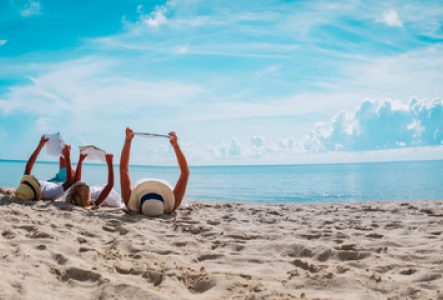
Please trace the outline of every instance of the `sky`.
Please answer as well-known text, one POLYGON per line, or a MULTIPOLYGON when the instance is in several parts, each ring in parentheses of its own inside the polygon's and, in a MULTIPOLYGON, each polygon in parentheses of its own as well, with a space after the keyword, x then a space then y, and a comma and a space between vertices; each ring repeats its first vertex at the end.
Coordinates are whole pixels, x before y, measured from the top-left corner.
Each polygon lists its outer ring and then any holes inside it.
MULTIPOLYGON (((124 129, 128 125, 136 131, 167 133, 174 130, 191 165, 322 163, 431 159, 443 159, 443 1, 313 1, 265 0, 261 1, 201 0, 154 1, 114 0, 0 0, 0 159, 27 159, 42 134, 60 132, 67 143, 72 145, 75 162, 79 146, 93 144, 119 157, 124 138, 124 129)), ((131 162, 135 164, 174 165, 175 158, 167 140, 136 138, 133 144, 131 162)), ((42 160, 55 160, 43 153, 42 160)))

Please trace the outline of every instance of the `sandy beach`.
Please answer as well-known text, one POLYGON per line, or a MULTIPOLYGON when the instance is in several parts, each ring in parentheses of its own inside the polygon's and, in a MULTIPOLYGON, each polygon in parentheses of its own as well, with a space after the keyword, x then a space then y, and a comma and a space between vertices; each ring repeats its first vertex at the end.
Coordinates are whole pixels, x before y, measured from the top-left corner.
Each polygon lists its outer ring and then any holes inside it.
POLYGON ((410 202, 337 204, 331 205, 267 205, 224 203, 194 203, 172 215, 151 219, 137 215, 128 215, 122 211, 109 209, 87 210, 47 201, 29 202, 15 200, 9 189, 0 189, 0 214, 0 299, 59 299, 66 296, 72 299, 443 299, 443 201, 430 202, 420 201, 410 202))

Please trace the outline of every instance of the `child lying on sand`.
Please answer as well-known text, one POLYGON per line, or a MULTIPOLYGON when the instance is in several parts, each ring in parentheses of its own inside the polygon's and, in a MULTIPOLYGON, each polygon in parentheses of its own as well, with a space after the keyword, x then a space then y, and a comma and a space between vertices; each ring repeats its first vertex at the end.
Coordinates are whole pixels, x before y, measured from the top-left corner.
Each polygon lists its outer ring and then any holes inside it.
POLYGON ((88 155, 80 152, 80 155, 75 174, 74 184, 67 192, 65 202, 71 204, 83 207, 89 207, 94 204, 97 208, 102 205, 125 208, 120 196, 113 188, 114 183, 113 160, 113 155, 108 152, 105 156, 108 168, 108 178, 106 186, 90 186, 81 181, 83 160, 84 161, 88 155))

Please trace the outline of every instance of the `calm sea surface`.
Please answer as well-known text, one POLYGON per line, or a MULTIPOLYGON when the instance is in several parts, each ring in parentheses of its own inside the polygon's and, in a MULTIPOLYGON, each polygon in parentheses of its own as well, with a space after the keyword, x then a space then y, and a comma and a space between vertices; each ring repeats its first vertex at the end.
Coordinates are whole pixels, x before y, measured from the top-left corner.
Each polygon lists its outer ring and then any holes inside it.
MULTIPOLYGON (((379 200, 443 200, 443 161, 422 161, 417 162, 368 163, 354 164, 261 166, 221 166, 191 167, 191 175, 186 196, 186 200, 227 201, 265 203, 347 202, 379 200)), ((141 178, 160 178, 168 180, 173 186, 178 177, 180 171, 176 167, 132 166, 130 169, 133 182, 141 178)), ((0 186, 16 186, 23 173, 25 166, 25 161, 14 161, 0 160, 0 186)), ((83 172, 83 180, 92 185, 106 183, 107 170, 105 165, 84 165, 83 172)), ((34 174, 40 179, 50 179, 57 171, 57 163, 37 163, 34 168, 34 174)), ((118 167, 115 168, 116 182, 115 188, 120 191, 120 183, 118 173, 118 167)))

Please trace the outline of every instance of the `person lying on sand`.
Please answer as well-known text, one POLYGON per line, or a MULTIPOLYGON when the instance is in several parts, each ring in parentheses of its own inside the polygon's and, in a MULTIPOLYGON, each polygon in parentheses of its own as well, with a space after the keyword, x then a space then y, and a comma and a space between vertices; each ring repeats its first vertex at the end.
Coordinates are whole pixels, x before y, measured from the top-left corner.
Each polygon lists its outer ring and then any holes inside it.
POLYGON ((65 202, 74 205, 84 207, 89 207, 94 204, 97 208, 103 205, 115 207, 124 207, 120 196, 113 188, 114 182, 113 159, 113 155, 107 152, 105 156, 108 169, 108 178, 106 186, 90 186, 83 182, 81 182, 83 161, 87 158, 87 154, 81 153, 80 154, 75 174, 74 184, 67 192, 65 202))
POLYGON ((32 175, 31 175, 33 167, 42 149, 49 139, 43 135, 38 145, 28 160, 26 166, 24 174, 15 193, 16 197, 22 200, 38 200, 42 199, 47 200, 54 200, 62 196, 67 189, 72 185, 72 169, 70 157, 71 145, 65 145, 62 151, 64 159, 64 164, 66 167, 66 179, 64 184, 38 180, 32 175))
POLYGON ((158 216, 164 214, 170 213, 178 208, 181 203, 185 193, 189 176, 189 171, 186 159, 179 146, 175 132, 168 133, 171 137, 170 142, 174 150, 181 172, 180 176, 174 189, 170 184, 165 181, 156 179, 143 179, 138 182, 133 189, 131 186, 131 181, 128 168, 129 164, 131 144, 134 137, 134 133, 130 128, 126 128, 126 136, 121 155, 120 165, 121 191, 122 199, 131 211, 150 216, 158 216))

